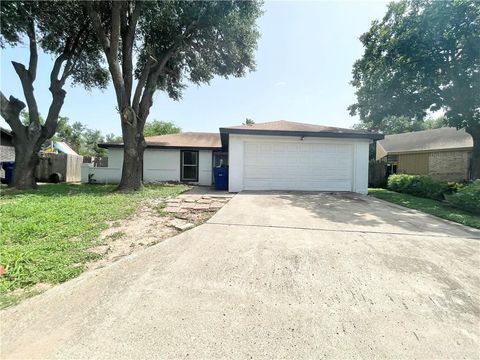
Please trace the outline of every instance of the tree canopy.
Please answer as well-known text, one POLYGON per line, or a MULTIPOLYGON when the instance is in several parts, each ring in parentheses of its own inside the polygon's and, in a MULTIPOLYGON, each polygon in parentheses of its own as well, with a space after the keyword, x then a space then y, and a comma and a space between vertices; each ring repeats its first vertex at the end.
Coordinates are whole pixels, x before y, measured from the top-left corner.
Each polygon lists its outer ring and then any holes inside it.
POLYGON ((389 4, 387 13, 381 21, 374 21, 369 31, 362 35, 360 39, 364 47, 364 55, 354 64, 352 85, 356 88, 357 102, 349 107, 351 115, 358 114, 362 122, 373 130, 379 129, 389 116, 402 116, 421 121, 432 112, 443 110, 446 116, 448 125, 465 129, 474 138, 473 167, 474 178, 480 175, 480 2, 473 0, 436 1, 430 0, 402 0, 389 4))
POLYGON ((106 57, 117 98, 117 105, 120 113, 124 146, 124 160, 120 190, 133 190, 141 187, 142 179, 143 153, 145 146, 143 131, 153 102, 153 94, 158 90, 164 91, 172 98, 178 100, 188 82, 196 84, 207 83, 216 76, 228 77, 233 76, 240 77, 255 68, 254 53, 259 35, 256 22, 261 13, 261 3, 254 1, 121 1, 83 2, 106 57))
POLYGON ((357 102, 349 107, 352 114, 359 114, 362 120, 377 125, 387 116, 396 115, 419 119, 424 119, 430 111, 445 110, 450 125, 460 128, 479 124, 480 120, 480 53, 480 3, 470 0, 439 1, 421 0, 404 0, 390 4, 387 12, 382 21, 374 21, 369 31, 360 37, 365 50, 362 58, 354 64, 352 85, 357 88, 357 102))
MULTIPOLYGON (((416 119, 412 119, 405 116, 388 116, 383 119, 383 121, 376 126, 376 130, 383 133, 387 135, 418 131, 443 127, 447 125, 447 119, 443 116, 436 118, 429 118, 422 121, 417 121, 416 119)), ((370 130, 370 124, 362 122, 354 125, 354 129, 365 130, 370 130)))

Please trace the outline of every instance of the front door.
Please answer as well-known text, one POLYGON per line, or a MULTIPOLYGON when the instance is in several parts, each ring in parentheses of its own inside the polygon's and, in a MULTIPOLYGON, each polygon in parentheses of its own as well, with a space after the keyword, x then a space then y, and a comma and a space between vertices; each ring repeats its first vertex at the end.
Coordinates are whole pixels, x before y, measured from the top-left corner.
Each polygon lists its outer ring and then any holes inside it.
POLYGON ((198 151, 192 150, 181 150, 181 181, 188 182, 198 182, 198 165, 199 155, 198 151))

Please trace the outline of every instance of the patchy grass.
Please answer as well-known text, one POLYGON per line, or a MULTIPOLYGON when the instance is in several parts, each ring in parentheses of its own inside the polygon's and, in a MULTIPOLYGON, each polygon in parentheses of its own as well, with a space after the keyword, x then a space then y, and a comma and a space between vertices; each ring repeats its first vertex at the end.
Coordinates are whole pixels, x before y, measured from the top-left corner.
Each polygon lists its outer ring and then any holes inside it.
POLYGON ((387 201, 403 206, 421 211, 435 216, 455 222, 472 227, 480 229, 480 216, 448 206, 448 205, 438 201, 430 199, 417 197, 412 195, 391 191, 384 189, 369 189, 369 195, 387 201))
POLYGON ((124 237, 125 237, 126 233, 123 231, 117 231, 108 236, 108 239, 113 240, 113 241, 118 240, 124 237))
POLYGON ((168 214, 169 213, 165 210, 166 206, 166 203, 164 202, 160 202, 156 207, 157 213, 161 216, 167 216, 168 214))
MULTIPOLYGON (((131 193, 114 193, 115 185, 105 185, 49 184, 40 186, 37 190, 20 192, 9 189, 3 190, 0 196, 0 265, 5 267, 6 273, 0 277, 0 308, 18 300, 8 299, 8 294, 17 289, 28 289, 39 283, 53 284, 63 282, 80 274, 83 270, 85 264, 99 256, 88 250, 98 243, 99 234, 107 227, 107 223, 125 218, 134 212, 142 200, 150 198, 158 198, 175 197, 189 188, 182 185, 158 185, 146 186, 142 191, 131 193)), ((111 234, 119 238, 123 236, 122 232, 111 234)), ((21 294, 28 294, 27 290, 21 294)))

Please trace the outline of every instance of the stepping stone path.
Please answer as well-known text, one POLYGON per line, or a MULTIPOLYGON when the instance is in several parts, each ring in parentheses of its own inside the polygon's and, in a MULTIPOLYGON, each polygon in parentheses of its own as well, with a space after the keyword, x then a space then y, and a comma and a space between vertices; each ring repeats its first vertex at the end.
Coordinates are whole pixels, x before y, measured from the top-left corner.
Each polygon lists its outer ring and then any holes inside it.
POLYGON ((190 194, 186 193, 174 198, 166 200, 166 204, 164 211, 169 213, 178 214, 184 213, 192 211, 217 211, 227 203, 234 194, 221 194, 217 195, 213 194, 206 195, 194 194, 190 194))

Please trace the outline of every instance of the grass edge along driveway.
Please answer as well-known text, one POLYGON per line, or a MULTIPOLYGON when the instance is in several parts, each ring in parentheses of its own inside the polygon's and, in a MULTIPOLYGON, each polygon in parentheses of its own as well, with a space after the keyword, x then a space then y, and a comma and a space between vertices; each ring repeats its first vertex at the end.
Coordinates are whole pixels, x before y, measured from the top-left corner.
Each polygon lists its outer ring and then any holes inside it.
POLYGON ((368 194, 368 195, 399 205, 424 212, 441 218, 475 228, 480 229, 480 216, 475 214, 460 210, 449 206, 441 202, 436 200, 418 197, 411 195, 392 191, 380 188, 370 188, 368 194))
POLYGON ((187 190, 187 185, 154 185, 146 186, 140 191, 132 193, 114 193, 115 185, 64 184, 42 184, 36 191, 16 191, 3 188, 0 197, 0 264, 6 269, 6 273, 0 277, 0 308, 11 305, 39 292, 34 286, 42 283, 53 284, 60 283, 75 277, 84 271, 84 264, 100 256, 88 250, 98 244, 100 232, 108 227, 108 222, 124 219, 135 212, 141 201, 150 198, 159 198, 174 197, 187 190))

